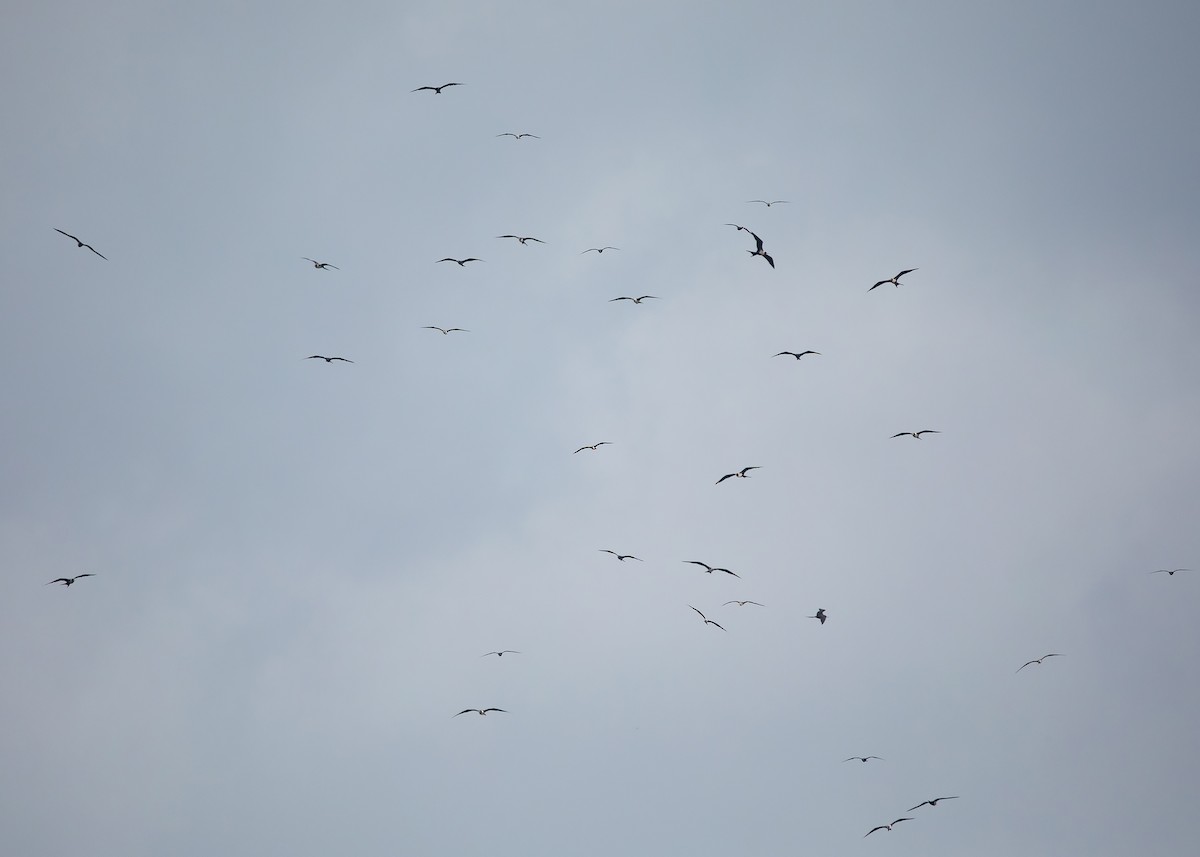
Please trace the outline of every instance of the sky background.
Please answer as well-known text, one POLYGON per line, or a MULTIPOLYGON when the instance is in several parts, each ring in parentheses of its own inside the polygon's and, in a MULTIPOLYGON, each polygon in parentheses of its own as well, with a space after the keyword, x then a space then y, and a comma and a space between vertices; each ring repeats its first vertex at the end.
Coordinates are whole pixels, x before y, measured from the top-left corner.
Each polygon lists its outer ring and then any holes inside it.
POLYGON ((1200 183, 1196 4, 1005 3, 385 2, 171 4, 11 3, 0 33, 4 260, 0 337, 5 451, 0 482, 0 851, 14 855, 635 855, 1183 855, 1193 846, 1196 797, 1200 574, 1148 575, 1157 568, 1198 568, 1200 183), (730 221, 761 235, 777 269, 747 254, 754 243, 730 221), (685 559, 729 567, 742 576, 707 575, 685 559), (863 839, 866 830, 907 814, 914 820, 863 839), (78 249, 53 228, 79 236, 109 259, 78 249), (508 714, 451 716, 463 708, 495 706, 508 714), (868 286, 911 267, 900 288, 868 286), (68 590, 46 580, 91 572, 68 590), (461 80, 440 95, 410 89, 461 80), (751 478, 714 481, 751 464, 751 478), (905 812, 943 794, 960 799, 905 812), (775 352, 819 350, 798 362, 775 352))

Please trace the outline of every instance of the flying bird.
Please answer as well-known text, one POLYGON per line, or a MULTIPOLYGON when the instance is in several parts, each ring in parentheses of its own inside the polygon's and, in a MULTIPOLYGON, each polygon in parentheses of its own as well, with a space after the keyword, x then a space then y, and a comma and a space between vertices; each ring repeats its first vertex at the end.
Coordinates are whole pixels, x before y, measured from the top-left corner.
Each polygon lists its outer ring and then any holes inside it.
POLYGON ((442 90, 448 87, 460 85, 465 85, 458 82, 451 82, 438 86, 422 86, 410 91, 412 92, 416 92, 424 90, 428 90, 432 91, 436 94, 441 94, 442 90))
POLYGON ((639 297, 632 297, 624 296, 611 299, 609 302, 621 301, 626 300, 631 301, 635 304, 641 304, 644 299, 661 299, 656 296, 650 295, 644 295, 639 297))
POLYGON ((1166 573, 1170 576, 1172 576, 1176 573, 1181 572, 1187 572, 1191 569, 1181 568, 1177 568, 1175 569, 1163 569, 1157 570, 1150 572, 1150 574, 1159 573, 1166 573))
POLYGON ((1035 663, 1040 665, 1045 658, 1057 656, 1061 656, 1061 653, 1051 653, 1042 656, 1041 658, 1029 661, 1022 665, 1016 672, 1019 672, 1026 667, 1035 663))
POLYGON ((726 606, 730 604, 735 604, 740 607, 745 605, 750 604, 758 606, 766 606, 758 602, 748 600, 742 601, 734 600, 730 600, 732 601, 725 602, 723 606, 726 606))
POLYGON ((891 436, 893 439, 902 436, 911 436, 919 440, 922 434, 929 433, 941 433, 940 431, 934 430, 922 430, 917 432, 900 432, 891 436))
POLYGON ((486 653, 480 657, 486 657, 491 655, 495 655, 499 657, 506 653, 522 653, 515 650, 503 650, 501 651, 497 651, 486 653))
POLYGON ((775 266, 773 258, 764 251, 763 243, 762 239, 750 230, 745 230, 755 239, 757 247, 752 251, 747 251, 753 256, 762 256, 770 265, 774 270, 775 266))
POLYGON ((326 262, 319 262, 307 257, 300 257, 305 260, 312 262, 316 269, 329 269, 340 270, 338 267, 326 262))
POLYGON ((487 714, 489 712, 499 712, 506 713, 504 709, 494 708, 481 709, 473 708, 467 708, 453 716, 456 717, 469 712, 475 712, 482 716, 487 714))
POLYGON ((496 135, 497 137, 510 136, 517 140, 527 137, 530 137, 536 139, 541 139, 537 136, 530 133, 520 133, 507 132, 496 135))
POLYGON ((338 361, 350 363, 354 363, 354 361, 341 357, 336 356, 332 357, 328 357, 321 355, 312 355, 305 359, 322 359, 329 363, 334 361, 338 361))
POLYGON ((600 552, 604 552, 609 553, 617 557, 618 560, 623 561, 630 559, 638 561, 644 561, 633 555, 621 555, 614 551, 607 549, 600 549, 600 552))
POLYGON ((899 286, 899 278, 918 269, 914 268, 915 269, 907 269, 900 272, 893 277, 889 279, 882 280, 876 283, 867 290, 869 291, 879 286, 890 283, 897 287, 899 286))
POLYGON ((873 828, 866 834, 864 834, 864 838, 879 830, 886 830, 891 831, 894 825, 903 821, 912 820, 910 817, 903 817, 895 820, 889 824, 877 826, 873 828))
POLYGON ((724 631, 726 630, 720 625, 716 622, 707 618, 703 613, 693 606, 689 605, 689 607, 699 614, 706 624, 712 625, 724 631))
POLYGON ((772 356, 774 357, 787 355, 792 356, 797 360, 799 360, 806 355, 819 355, 822 353, 811 350, 807 350, 797 353, 798 352, 782 351, 772 356))
POLYGON ((498 236, 496 238, 509 238, 516 239, 521 244, 527 246, 527 242, 532 241, 539 243, 547 243, 534 237, 526 236, 520 236, 509 234, 498 236))
POLYGON ((727 223, 723 225, 735 227, 739 231, 745 231, 749 232, 750 230, 743 226, 737 224, 731 223, 727 223))
POLYGON ((598 446, 603 445, 611 445, 611 442, 599 442, 591 445, 585 445, 574 451, 573 455, 586 449, 597 450, 598 446))
POLYGON ((93 576, 97 576, 92 573, 85 573, 68 578, 66 577, 58 578, 49 582, 44 585, 49 585, 55 583, 61 583, 65 586, 70 586, 77 580, 84 577, 93 576))
POLYGON ((819 608, 815 615, 809 616, 805 618, 814 618, 819 620, 822 625, 825 624, 827 617, 824 608, 819 608))
POLYGON ((606 246, 599 248, 589 248, 581 253, 580 255, 590 252, 594 251, 598 253, 598 254, 602 254, 605 250, 620 249, 621 248, 610 246, 606 246))
POLYGON ((746 467, 735 473, 726 474, 718 480, 715 484, 720 484, 727 479, 736 477, 739 478, 748 478, 748 471, 755 469, 761 469, 761 466, 749 466, 751 467, 746 467))
POLYGON ((775 204, 787 203, 787 200, 778 200, 768 201, 756 199, 757 200, 753 200, 747 201, 747 204, 752 203, 759 203, 763 204, 768 208, 775 204))
POLYGON ((869 756, 853 756, 843 760, 845 762, 853 760, 857 760, 863 763, 867 762, 870 759, 883 760, 882 757, 871 755, 869 756))
POLYGON ((423 329, 433 329, 439 331, 447 336, 449 332, 459 331, 460 332, 470 332, 468 329, 454 328, 445 329, 437 326, 423 326, 423 329))
POLYGON ((906 811, 914 811, 923 806, 928 805, 935 808, 939 802, 945 800, 958 798, 958 796, 946 796, 933 799, 927 800, 911 808, 906 811))
POLYGON ((706 572, 711 574, 716 571, 720 571, 738 578, 741 576, 726 568, 720 567, 713 567, 701 561, 682 561, 687 564, 694 564, 703 567, 706 572))
POLYGON ((93 247, 89 244, 83 242, 75 236, 54 227, 54 231, 55 231, 77 242, 77 248, 86 248, 101 258, 107 260, 107 258, 101 254, 93 247))
POLYGON ((446 257, 438 260, 438 263, 448 261, 454 262, 460 266, 465 266, 468 262, 477 261, 482 261, 484 260, 473 257, 466 258, 461 260, 449 257, 446 257))

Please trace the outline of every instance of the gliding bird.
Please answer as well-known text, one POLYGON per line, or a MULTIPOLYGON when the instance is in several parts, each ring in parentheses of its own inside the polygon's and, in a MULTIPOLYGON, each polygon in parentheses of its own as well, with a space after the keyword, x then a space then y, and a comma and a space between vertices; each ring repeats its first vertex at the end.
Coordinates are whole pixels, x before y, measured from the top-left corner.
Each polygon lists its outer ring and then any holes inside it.
POLYGON ((1181 568, 1177 568, 1175 569, 1162 569, 1150 572, 1150 574, 1159 573, 1166 573, 1171 576, 1178 572, 1187 572, 1191 569, 1181 568))
POLYGON ((745 230, 755 239, 757 247, 756 250, 748 251, 752 256, 761 256, 766 260, 773 269, 776 267, 772 257, 765 252, 762 239, 750 230, 745 230))
POLYGON ((44 585, 49 585, 55 583, 62 583, 66 586, 70 586, 77 580, 83 577, 96 576, 94 573, 86 573, 69 578, 64 577, 53 580, 44 585))
POLYGON ((446 257, 438 260, 438 263, 448 261, 454 262, 460 266, 465 266, 466 263, 474 261, 482 261, 484 260, 473 257, 466 258, 461 260, 449 257, 446 257))
POLYGON ((335 266, 334 266, 329 263, 316 261, 307 257, 300 257, 304 260, 312 262, 316 269, 328 269, 341 270, 335 266))
POLYGON ((449 332, 459 331, 460 332, 470 332, 468 329, 454 328, 445 329, 437 326, 423 326, 423 329, 433 329, 439 331, 447 336, 449 332))
POLYGON ((864 838, 879 830, 886 830, 891 831, 894 825, 903 821, 912 819, 908 817, 903 817, 895 820, 889 824, 877 826, 873 828, 866 834, 864 834, 864 838))
POLYGON ((509 238, 516 239, 521 244, 527 246, 527 242, 532 241, 539 243, 547 243, 534 237, 524 236, 520 236, 509 234, 498 236, 496 238, 509 238))
POLYGON ((708 573, 712 574, 713 572, 720 571, 740 579, 740 575, 737 574, 726 568, 720 567, 713 567, 701 561, 682 561, 687 564, 694 564, 702 567, 708 573))
POLYGON ((1045 658, 1057 656, 1062 656, 1058 653, 1051 653, 1042 656, 1041 658, 1029 661, 1022 665, 1016 672, 1019 672, 1026 667, 1035 663, 1040 665, 1045 658))
POLYGON ((755 469, 761 469, 761 466, 749 466, 751 467, 746 467, 735 473, 726 474, 718 480, 715 484, 720 484, 727 479, 736 477, 739 478, 748 478, 748 471, 755 469))
POLYGON ((814 618, 819 620, 822 625, 825 624, 827 617, 824 608, 819 608, 815 615, 805 617, 808 618, 814 618))
POLYGON ((483 716, 492 711, 506 713, 505 710, 497 708, 490 708, 484 709, 468 708, 453 716, 456 717, 469 712, 475 712, 482 716, 483 716))
POLYGON ((611 442, 599 442, 591 445, 585 445, 574 451, 573 455, 586 449, 597 450, 598 446, 603 445, 611 445, 611 442))
POLYGON ((338 361, 350 363, 354 363, 354 361, 341 357, 333 356, 335 357, 328 357, 321 355, 312 355, 305 359, 322 359, 329 363, 334 361, 338 361))
POLYGON ((959 796, 946 796, 933 799, 927 800, 911 808, 906 811, 914 811, 923 806, 928 805, 935 808, 939 802, 948 799, 957 799, 959 796))
POLYGON ((617 559, 623 562, 628 559, 632 559, 638 561, 644 561, 633 555, 621 555, 614 551, 607 549, 600 549, 600 552, 604 552, 609 553, 617 557, 617 559))
POLYGON ((864 763, 870 759, 883 760, 882 757, 872 755, 868 756, 853 756, 843 760, 843 762, 854 760, 858 760, 864 763))
POLYGON ((753 200, 747 201, 747 204, 752 203, 760 203, 764 204, 768 208, 775 204, 786 203, 789 201, 785 200, 778 200, 768 201, 756 199, 757 200, 753 200))
POLYGON ((900 277, 919 269, 907 269, 900 272, 893 277, 889 279, 882 280, 876 283, 867 290, 869 291, 881 285, 888 284, 892 284, 898 288, 900 277))
POLYGON ((626 300, 631 301, 635 304, 641 304, 644 299, 661 299, 656 296, 650 295, 644 295, 639 297, 630 297, 624 296, 612 299, 609 302, 621 301, 626 300))
POLYGON ((530 137, 536 139, 541 139, 537 136, 530 133, 520 133, 506 132, 501 134, 496 135, 497 137, 510 136, 517 140, 519 140, 525 137, 530 137))
POLYGON ((486 657, 491 655, 495 655, 499 657, 506 653, 520 653, 519 651, 513 650, 501 650, 503 651, 488 652, 480 657, 486 657))
POLYGON ((455 82, 451 82, 438 86, 422 86, 410 91, 415 92, 425 90, 429 90, 440 95, 443 89, 453 86, 464 85, 461 83, 455 82))
POLYGON ((806 350, 798 353, 787 351, 782 351, 772 356, 774 357, 787 355, 792 356, 797 360, 799 360, 806 355, 819 355, 822 353, 811 350, 806 350))
POLYGON ((941 433, 940 431, 934 430, 922 430, 917 432, 900 432, 892 436, 892 438, 903 436, 911 436, 916 439, 920 439, 920 436, 926 433, 941 433))
POLYGON ((621 249, 616 247, 610 246, 606 246, 601 248, 589 248, 581 253, 580 255, 593 251, 597 252, 598 254, 602 254, 606 250, 617 249, 621 249))
POLYGON ((744 601, 732 600, 724 603, 722 606, 726 606, 730 604, 736 604, 739 606, 744 606, 748 604, 752 604, 758 606, 766 606, 758 602, 748 600, 744 601))
POLYGON ((712 625, 724 631, 726 630, 720 625, 716 622, 707 618, 703 613, 693 606, 689 605, 689 607, 699 614, 706 624, 712 625))
POLYGON ((107 258, 101 254, 90 245, 83 242, 75 236, 54 227, 54 231, 55 231, 77 242, 77 248, 86 248, 101 258, 107 260, 107 258))

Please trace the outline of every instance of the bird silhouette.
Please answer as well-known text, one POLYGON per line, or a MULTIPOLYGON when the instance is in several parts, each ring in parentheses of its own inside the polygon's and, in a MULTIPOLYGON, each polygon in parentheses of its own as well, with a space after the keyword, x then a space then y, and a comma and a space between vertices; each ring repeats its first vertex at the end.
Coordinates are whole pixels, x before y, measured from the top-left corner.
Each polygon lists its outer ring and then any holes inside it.
POLYGON ((448 333, 457 331, 462 332, 470 332, 469 330, 456 327, 447 329, 436 326, 423 326, 423 329, 433 329, 439 331, 445 335, 448 335, 448 333))
POLYGON ((322 359, 329 363, 336 361, 351 363, 355 361, 336 356, 332 357, 328 357, 321 355, 312 355, 305 359, 322 359))
POLYGON ((805 618, 814 618, 819 620, 822 625, 825 624, 827 617, 824 608, 819 608, 816 614, 805 618))
POLYGON ((586 449, 591 450, 597 450, 599 445, 611 445, 611 442, 599 442, 591 445, 585 445, 574 451, 573 455, 586 449))
POLYGON ((639 297, 633 297, 623 296, 612 299, 608 302, 623 301, 631 301, 635 304, 641 304, 646 299, 661 299, 656 296, 650 295, 643 295, 639 297))
POLYGON ((54 231, 55 231, 73 240, 77 243, 77 248, 87 248, 96 255, 105 260, 108 258, 106 257, 89 244, 85 243, 75 236, 54 227, 54 231))
POLYGON ((600 549, 600 552, 605 552, 613 555, 622 562, 628 559, 632 559, 638 561, 644 561, 633 555, 621 555, 614 551, 607 549, 600 549))
POLYGON ((326 262, 319 262, 307 257, 300 257, 303 259, 312 262, 315 268, 323 270, 328 269, 340 270, 338 267, 326 262))
POLYGON ((959 796, 946 796, 933 799, 927 800, 905 811, 914 811, 923 806, 928 805, 935 808, 940 801, 951 799, 957 799, 959 796))
POLYGON ((684 563, 697 565, 702 567, 708 573, 712 574, 713 572, 720 571, 740 579, 740 575, 737 574, 726 568, 720 567, 713 567, 701 561, 683 561, 684 563))
POLYGON ((504 132, 504 133, 496 135, 497 137, 510 136, 517 140, 527 137, 537 139, 541 138, 530 133, 522 133, 504 132))
POLYGON ((1150 572, 1150 574, 1161 573, 1167 573, 1170 577, 1179 572, 1189 572, 1191 569, 1181 568, 1174 569, 1163 569, 1157 570, 1150 572))
POLYGON ((882 757, 871 755, 868 756, 853 756, 843 760, 845 762, 853 760, 857 760, 865 764, 869 759, 884 760, 882 757))
POLYGON ((581 253, 579 254, 582 255, 586 253, 594 251, 598 253, 598 254, 602 254, 605 250, 619 249, 621 248, 610 246, 607 246, 599 248, 589 248, 581 253))
POLYGON ((76 581, 81 578, 91 576, 97 576, 92 573, 86 573, 67 578, 69 577, 63 577, 50 581, 44 585, 49 585, 55 583, 61 583, 65 586, 69 587, 76 581))
POLYGON ((730 604, 735 604, 740 607, 749 604, 759 606, 766 606, 758 602, 749 600, 742 601, 736 600, 730 600, 732 601, 725 602, 722 606, 726 606, 730 604))
POLYGON ((539 243, 547 243, 532 236, 520 236, 509 234, 505 235, 497 236, 497 238, 509 238, 517 240, 521 244, 527 246, 527 242, 532 241, 539 243))
POLYGON ((867 290, 869 291, 877 287, 886 284, 892 284, 897 287, 899 286, 899 278, 918 269, 917 268, 912 269, 907 269, 900 272, 893 277, 889 279, 882 280, 876 283, 867 290))
POLYGON ((475 708, 467 708, 453 716, 456 717, 469 712, 475 712, 482 716, 486 715, 489 712, 497 712, 506 713, 504 709, 494 708, 479 709, 475 708))
POLYGON ((896 438, 902 436, 911 436, 916 439, 920 439, 921 435, 928 433, 941 433, 940 431, 934 430, 923 430, 915 432, 900 432, 893 435, 892 438, 896 438))
POLYGON ((486 657, 491 655, 495 655, 501 657, 506 653, 522 653, 515 650, 503 650, 501 651, 497 651, 486 653, 480 657, 486 657))
POLYGON ((773 355, 773 357, 784 356, 784 355, 793 356, 796 360, 800 360, 804 355, 819 355, 822 353, 811 350, 807 350, 800 352, 783 351, 773 355))
POLYGON ((689 605, 695 612, 699 614, 706 624, 712 625, 724 631, 727 631, 723 627, 716 622, 712 620, 707 618, 702 612, 693 606, 689 605))
POLYGON ((1029 661, 1022 665, 1016 672, 1019 672, 1026 667, 1032 664, 1036 664, 1040 665, 1045 658, 1057 656, 1061 656, 1061 653, 1052 653, 1044 655, 1040 658, 1029 661))
POLYGON ((766 260, 774 270, 775 264, 773 258, 764 251, 764 247, 762 239, 750 230, 747 230, 754 239, 757 245, 755 250, 751 251, 747 251, 753 256, 760 256, 766 260))
POLYGON ((720 484, 724 481, 730 478, 748 478, 748 471, 755 469, 761 469, 761 466, 749 466, 751 467, 746 467, 739 471, 734 473, 727 474, 720 478, 715 484, 720 484))
POLYGON ((775 204, 787 203, 787 200, 778 200, 768 201, 757 199, 753 200, 747 201, 747 203, 759 203, 763 204, 768 208, 775 204))
POLYGON ((461 260, 450 257, 446 257, 438 260, 438 263, 448 261, 454 262, 460 266, 465 266, 468 262, 477 261, 482 261, 484 260, 473 257, 469 257, 461 260))
POLYGON ((442 90, 448 87, 456 86, 465 84, 457 82, 450 82, 439 86, 422 86, 410 91, 412 92, 416 92, 424 90, 428 90, 432 91, 436 94, 441 94, 442 90))
POLYGON ((891 831, 894 825, 903 821, 912 820, 910 817, 901 817, 888 824, 877 826, 873 828, 864 835, 864 838, 879 830, 886 830, 891 831))

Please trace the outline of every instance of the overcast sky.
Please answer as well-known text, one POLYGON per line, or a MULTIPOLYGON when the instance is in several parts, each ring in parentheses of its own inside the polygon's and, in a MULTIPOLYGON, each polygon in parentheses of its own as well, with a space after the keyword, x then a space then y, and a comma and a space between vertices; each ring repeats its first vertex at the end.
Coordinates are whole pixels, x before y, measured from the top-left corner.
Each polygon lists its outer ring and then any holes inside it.
POLYGON ((953 854, 965 857, 1183 855, 1192 847, 1200 754, 1198 481, 1200 477, 1200 178, 1196 3, 958 3, 458 2, 11 4, 0 32, 3 439, 0 479, 0 852, 19 856, 614 855, 953 854), (755 242, 728 222, 757 232, 777 267, 748 254, 755 242), (870 285, 912 267, 898 287, 870 285), (737 572, 705 574, 691 559, 737 572), (70 588, 45 581, 89 573, 70 588))

